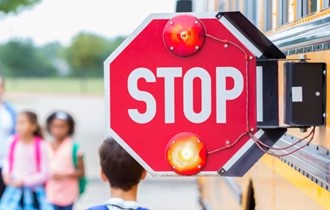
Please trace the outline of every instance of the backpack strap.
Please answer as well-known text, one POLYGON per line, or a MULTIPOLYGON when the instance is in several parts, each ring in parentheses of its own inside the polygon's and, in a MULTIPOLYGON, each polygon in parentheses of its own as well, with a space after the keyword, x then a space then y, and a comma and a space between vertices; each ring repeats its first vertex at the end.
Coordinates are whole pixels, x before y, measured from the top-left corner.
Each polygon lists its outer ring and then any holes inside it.
POLYGON ((40 172, 41 170, 41 147, 40 149, 41 145, 41 138, 39 137, 35 137, 35 157, 37 169, 37 172, 40 172))
POLYGON ((10 145, 8 157, 9 159, 9 173, 11 173, 13 169, 14 159, 14 154, 15 148, 18 142, 18 137, 19 136, 15 135, 11 144, 10 145))
POLYGON ((72 151, 72 158, 73 164, 76 169, 78 168, 78 154, 77 154, 79 149, 79 145, 75 142, 73 142, 72 151))
POLYGON ((109 210, 107 206, 105 205, 97 205, 99 206, 95 206, 88 209, 89 210, 109 210))
MULTIPOLYGON (((41 168, 41 151, 40 147, 41 143, 41 139, 40 137, 36 137, 35 140, 35 159, 37 168, 37 172, 40 172, 41 168)), ((9 153, 9 173, 11 173, 13 169, 14 163, 14 154, 16 146, 18 142, 18 137, 19 136, 15 135, 13 141, 10 146, 9 153)))

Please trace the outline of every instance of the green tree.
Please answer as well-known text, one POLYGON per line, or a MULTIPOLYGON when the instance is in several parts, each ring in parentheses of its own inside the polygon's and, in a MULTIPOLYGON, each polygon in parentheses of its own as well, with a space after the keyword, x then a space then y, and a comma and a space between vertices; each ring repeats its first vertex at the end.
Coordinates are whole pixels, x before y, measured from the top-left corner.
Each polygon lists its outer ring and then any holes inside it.
POLYGON ((72 40, 71 45, 67 48, 66 52, 66 56, 67 62, 73 71, 72 76, 79 76, 82 78, 81 87, 81 91, 85 93, 88 88, 87 77, 99 77, 103 75, 103 63, 107 56, 125 39, 122 37, 118 37, 112 40, 105 39, 105 38, 95 34, 91 33, 82 32, 75 36, 72 40))
POLYGON ((18 76, 27 77, 25 76, 34 77, 51 76, 56 75, 56 70, 47 57, 42 53, 35 47, 32 41, 28 40, 11 40, 5 44, 0 47, 0 63, 2 64, 4 73, 9 76, 18 76))
POLYGON ((71 45, 67 48, 67 55, 66 57, 69 64, 74 71, 74 75, 99 76, 103 75, 103 62, 110 53, 122 42, 123 38, 117 38, 113 40, 108 40, 100 36, 90 33, 82 32, 73 38, 71 45))
POLYGON ((62 46, 60 42, 50 42, 38 48, 38 53, 45 57, 48 61, 50 63, 55 67, 56 67, 57 73, 61 76, 66 76, 71 74, 70 69, 65 57, 65 47, 62 46))
POLYGON ((107 47, 105 50, 106 57, 107 56, 109 56, 120 44, 124 41, 126 37, 122 36, 119 36, 113 39, 109 40, 107 47))
POLYGON ((32 6, 40 2, 42 0, 0 0, 0 13, 4 13, 6 14, 10 12, 19 12, 22 8, 26 8, 27 7, 32 6))
POLYGON ((41 53, 50 59, 60 57, 64 57, 61 54, 64 48, 63 47, 60 42, 51 42, 42 46, 38 49, 40 52, 41 53))
POLYGON ((102 51, 105 40, 104 40, 100 37, 96 35, 88 33, 81 33, 74 37, 70 47, 69 46, 68 53, 68 61, 72 68, 77 71, 85 71, 93 69, 95 69, 98 67, 98 63, 102 55, 102 51))
POLYGON ((73 76, 81 76, 81 92, 86 92, 88 88, 87 78, 93 73, 93 75, 100 75, 102 71, 101 70, 101 61, 103 49, 104 45, 106 42, 102 37, 89 33, 82 32, 73 38, 71 45, 67 48, 67 61, 73 71, 73 76))

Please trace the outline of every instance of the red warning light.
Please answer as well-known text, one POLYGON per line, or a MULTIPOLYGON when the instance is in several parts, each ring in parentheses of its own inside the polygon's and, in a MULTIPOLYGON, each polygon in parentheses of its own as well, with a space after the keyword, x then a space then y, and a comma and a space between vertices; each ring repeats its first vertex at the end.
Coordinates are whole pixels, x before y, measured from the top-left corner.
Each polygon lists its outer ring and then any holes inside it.
POLYGON ((201 21, 195 17, 191 15, 183 14, 185 15, 178 15, 170 19, 166 24, 164 28, 163 35, 164 42, 168 49, 175 54, 179 56, 189 56, 195 54, 199 50, 200 50, 204 42, 205 38, 205 30, 203 25, 201 21))
POLYGON ((201 171, 205 164, 207 159, 207 151, 206 146, 202 140, 196 135, 192 133, 187 132, 185 133, 180 133, 174 136, 170 141, 167 146, 166 154, 168 162, 175 172, 181 175, 192 175, 196 174, 201 171))

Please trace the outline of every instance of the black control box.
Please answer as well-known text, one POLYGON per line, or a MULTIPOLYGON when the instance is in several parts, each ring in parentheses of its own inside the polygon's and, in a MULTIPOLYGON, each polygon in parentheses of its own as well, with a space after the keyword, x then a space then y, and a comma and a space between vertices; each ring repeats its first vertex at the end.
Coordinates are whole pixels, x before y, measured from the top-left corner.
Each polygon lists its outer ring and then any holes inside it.
POLYGON ((284 65, 284 106, 284 123, 290 126, 319 126, 324 124, 325 112, 325 101, 326 83, 325 85, 326 63, 293 62, 285 62, 284 65))

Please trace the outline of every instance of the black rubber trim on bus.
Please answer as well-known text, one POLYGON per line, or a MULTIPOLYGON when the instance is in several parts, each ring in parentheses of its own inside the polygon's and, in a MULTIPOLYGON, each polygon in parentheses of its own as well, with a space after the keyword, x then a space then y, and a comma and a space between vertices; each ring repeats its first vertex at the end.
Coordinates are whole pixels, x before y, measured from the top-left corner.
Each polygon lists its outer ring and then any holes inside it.
POLYGON ((308 46, 301 47, 284 51, 284 54, 288 56, 289 55, 293 55, 307 53, 321 51, 330 50, 330 42, 322 42, 324 43, 320 43, 308 46))
MULTIPOLYGON (((281 157, 280 159, 289 166, 318 185, 325 189, 325 190, 330 191, 330 152, 327 148, 317 145, 311 143, 306 147, 294 153, 289 156, 281 157)), ((289 134, 285 134, 276 144, 275 146, 284 147, 289 145, 298 140, 299 139, 289 134)), ((296 147, 298 147, 304 144, 302 141, 301 144, 297 144, 296 147)))

